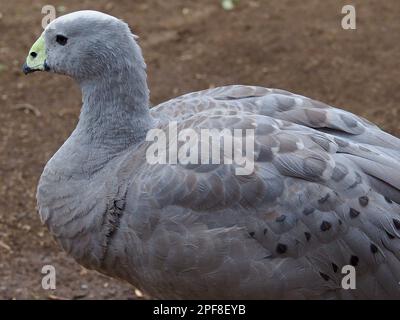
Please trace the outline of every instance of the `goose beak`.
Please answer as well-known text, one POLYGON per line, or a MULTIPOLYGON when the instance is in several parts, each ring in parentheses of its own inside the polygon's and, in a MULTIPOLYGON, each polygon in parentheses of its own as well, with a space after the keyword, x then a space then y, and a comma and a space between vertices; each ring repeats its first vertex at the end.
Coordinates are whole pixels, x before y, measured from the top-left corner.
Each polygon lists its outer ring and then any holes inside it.
POLYGON ((25 73, 23 74, 28 74, 37 71, 47 71, 50 69, 46 62, 46 50, 45 41, 43 35, 41 35, 33 45, 29 52, 29 53, 24 64, 21 70, 25 73))

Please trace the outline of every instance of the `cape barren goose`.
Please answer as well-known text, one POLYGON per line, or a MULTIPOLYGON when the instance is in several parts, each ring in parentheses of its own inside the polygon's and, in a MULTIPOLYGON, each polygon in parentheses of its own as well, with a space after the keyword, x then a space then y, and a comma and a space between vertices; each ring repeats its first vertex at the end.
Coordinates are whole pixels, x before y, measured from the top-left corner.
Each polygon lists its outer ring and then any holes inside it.
MULTIPOLYGON (((77 127, 47 164, 38 185, 37 196, 40 217, 62 248, 85 267, 125 280, 155 298, 323 299, 328 298, 400 298, 400 141, 363 118, 317 101, 281 90, 259 87, 235 85, 186 94, 150 109, 145 65, 140 48, 126 23, 114 17, 96 11, 80 11, 62 16, 50 23, 30 51, 24 66, 25 73, 41 70, 67 75, 76 80, 82 90, 83 104, 77 127), (243 159, 254 158, 252 170, 245 174, 237 172, 245 166, 237 161, 206 162, 214 154, 201 148, 196 158, 202 161, 173 161, 169 151, 188 144, 185 140, 174 142, 170 129, 173 123, 178 133, 187 128, 201 137, 202 128, 241 133, 240 137, 232 135, 234 150, 244 151, 246 134, 254 132, 253 151, 243 159), (355 272, 356 289, 344 290, 342 268, 350 265, 355 272), (152 154, 156 157, 169 156, 167 163, 149 161, 149 150, 163 141, 162 134, 150 140, 154 133, 166 132, 166 144, 152 154)), ((217 150, 219 160, 229 160, 229 151, 222 142, 217 150)), ((201 139, 191 145, 199 146, 201 139)))

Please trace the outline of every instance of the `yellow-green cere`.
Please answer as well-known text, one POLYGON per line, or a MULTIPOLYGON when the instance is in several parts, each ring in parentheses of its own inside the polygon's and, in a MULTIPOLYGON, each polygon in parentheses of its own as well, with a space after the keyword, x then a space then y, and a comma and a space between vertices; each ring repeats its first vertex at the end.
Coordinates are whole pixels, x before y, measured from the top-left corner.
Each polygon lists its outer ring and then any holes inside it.
POLYGON ((45 66, 46 54, 45 39, 44 41, 43 33, 36 41, 33 45, 29 52, 29 54, 26 60, 26 63, 28 67, 34 70, 44 70, 45 66))

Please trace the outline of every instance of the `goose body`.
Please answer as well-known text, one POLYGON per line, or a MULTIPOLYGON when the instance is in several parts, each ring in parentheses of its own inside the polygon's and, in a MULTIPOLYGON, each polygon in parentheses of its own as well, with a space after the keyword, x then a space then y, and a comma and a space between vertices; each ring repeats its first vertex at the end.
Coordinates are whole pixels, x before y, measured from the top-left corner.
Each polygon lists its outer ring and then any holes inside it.
MULTIPOLYGON (((44 32, 47 70, 72 76, 82 88, 83 104, 78 126, 46 165, 38 186, 37 197, 40 216, 62 248, 84 266, 127 281, 154 298, 183 299, 308 299, 400 298, 400 140, 382 131, 372 123, 351 113, 287 91, 250 86, 234 85, 186 94, 149 109, 149 95, 146 83, 145 65, 139 47, 124 22, 105 14, 89 11, 80 11, 55 19, 44 32), (237 175, 238 164, 219 164, 149 163, 147 153, 153 142, 146 138, 151 130, 158 129, 165 133, 173 121, 179 131, 189 129, 199 133, 203 129, 254 130, 254 170, 246 175, 237 175), (343 267, 351 265, 356 272, 356 289, 343 289, 343 267), (61 32, 67 39, 66 44, 57 47, 57 36, 61 32), (90 41, 91 47, 80 49, 85 43, 74 39, 90 41)), ((34 71, 33 64, 28 58, 25 71, 34 71)), ((168 139, 164 151, 167 155, 172 145, 168 139)))

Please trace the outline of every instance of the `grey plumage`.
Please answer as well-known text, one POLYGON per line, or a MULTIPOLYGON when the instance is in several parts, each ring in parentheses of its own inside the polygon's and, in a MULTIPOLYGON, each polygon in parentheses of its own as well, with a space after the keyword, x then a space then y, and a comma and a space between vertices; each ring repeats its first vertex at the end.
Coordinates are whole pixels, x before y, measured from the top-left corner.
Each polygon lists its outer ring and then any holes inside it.
POLYGON ((315 299, 324 298, 400 298, 400 140, 384 132, 368 121, 350 113, 308 98, 281 90, 249 86, 228 86, 183 95, 150 109, 145 67, 140 49, 125 23, 108 15, 82 10, 56 19, 45 31, 48 65, 52 71, 68 75, 77 80, 83 92, 83 104, 79 122, 73 133, 47 164, 41 177, 37 194, 40 216, 60 245, 82 265, 125 280, 156 298, 256 298, 260 299, 277 298, 315 299), (255 171, 249 176, 235 175, 235 165, 150 165, 144 156, 150 143, 144 139, 149 128, 165 129, 170 121, 177 121, 178 128, 255 129, 255 171), (357 290, 341 289, 342 266, 354 265, 357 272, 357 290), (53 37, 60 32, 68 36, 68 45, 58 48, 53 37))

